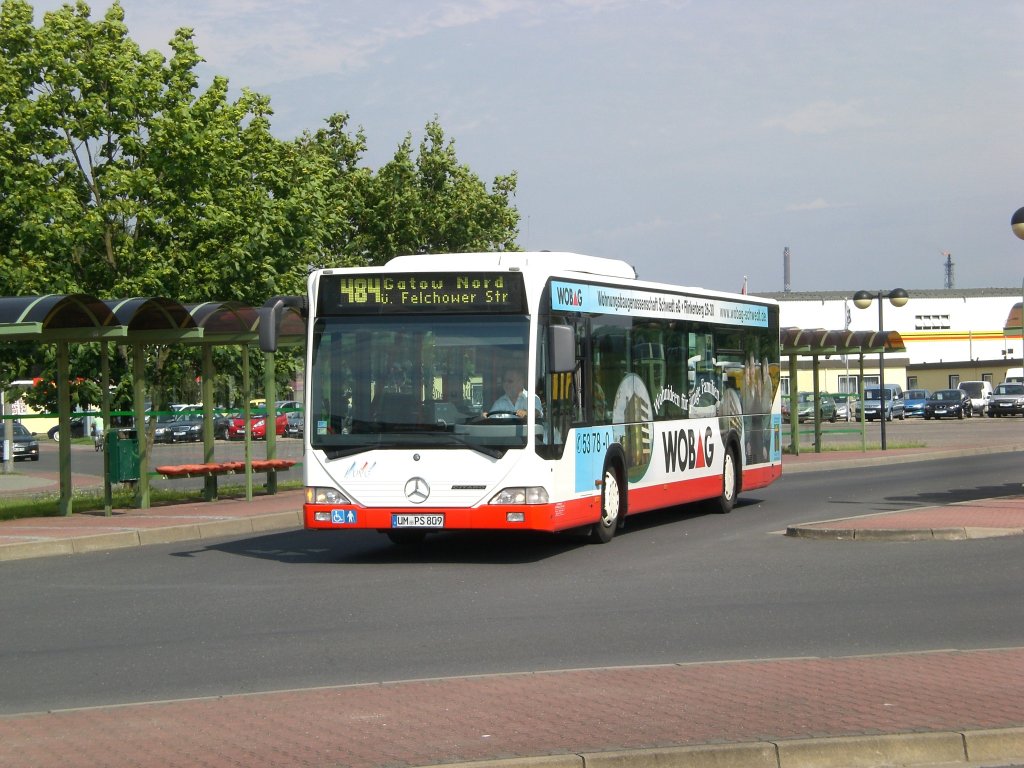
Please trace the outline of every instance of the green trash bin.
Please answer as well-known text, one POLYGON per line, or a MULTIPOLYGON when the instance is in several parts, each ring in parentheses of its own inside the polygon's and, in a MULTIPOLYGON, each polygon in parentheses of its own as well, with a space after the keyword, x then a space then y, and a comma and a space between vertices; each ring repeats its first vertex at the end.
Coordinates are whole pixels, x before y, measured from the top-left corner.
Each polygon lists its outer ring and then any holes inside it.
POLYGON ((110 482, 115 483, 134 482, 139 480, 140 472, 140 464, 137 431, 133 429, 107 430, 105 449, 109 458, 108 469, 110 482))

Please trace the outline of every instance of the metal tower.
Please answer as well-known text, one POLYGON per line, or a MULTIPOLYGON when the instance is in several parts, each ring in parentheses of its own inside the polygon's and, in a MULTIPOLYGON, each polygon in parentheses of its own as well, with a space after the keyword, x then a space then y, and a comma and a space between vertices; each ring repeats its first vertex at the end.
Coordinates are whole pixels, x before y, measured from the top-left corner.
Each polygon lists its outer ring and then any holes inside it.
POLYGON ((946 257, 945 268, 945 278, 944 285, 945 289, 950 290, 954 288, 954 264, 952 260, 951 253, 947 251, 940 252, 946 257))

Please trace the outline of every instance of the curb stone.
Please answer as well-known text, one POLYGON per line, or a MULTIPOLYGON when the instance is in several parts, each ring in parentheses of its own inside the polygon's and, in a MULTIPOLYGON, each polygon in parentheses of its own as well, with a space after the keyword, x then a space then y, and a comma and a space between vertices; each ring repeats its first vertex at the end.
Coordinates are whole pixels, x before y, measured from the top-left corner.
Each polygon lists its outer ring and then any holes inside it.
POLYGON ((879 768, 891 766, 965 766, 981 764, 1024 762, 1024 727, 987 730, 838 737, 692 746, 541 756, 440 764, 431 768, 879 768))
POLYGON ((788 526, 784 534, 789 537, 808 539, 846 540, 865 541, 896 541, 900 542, 933 540, 940 541, 961 541, 1024 535, 1024 529, 1012 528, 977 528, 965 527, 926 529, 865 529, 843 528, 823 528, 811 527, 820 524, 813 523, 788 526))

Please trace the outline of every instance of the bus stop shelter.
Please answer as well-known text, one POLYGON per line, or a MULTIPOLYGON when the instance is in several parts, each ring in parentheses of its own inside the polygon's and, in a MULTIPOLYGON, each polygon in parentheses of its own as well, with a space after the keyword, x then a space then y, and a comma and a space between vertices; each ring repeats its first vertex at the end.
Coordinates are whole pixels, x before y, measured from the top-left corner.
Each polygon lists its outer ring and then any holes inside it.
MULTIPOLYGON (((104 300, 86 294, 52 295, 0 297, 0 341, 22 341, 55 345, 58 400, 59 511, 66 516, 73 511, 70 452, 71 422, 69 351, 72 344, 100 343, 101 382, 110 382, 109 357, 111 343, 131 347, 133 385, 133 415, 138 434, 139 474, 135 500, 138 508, 150 507, 150 439, 145 426, 145 351, 149 345, 188 344, 201 346, 204 428, 203 433, 204 457, 208 462, 214 454, 213 423, 213 346, 222 345, 239 346, 242 358, 243 417, 249 425, 251 386, 249 378, 250 347, 259 343, 261 322, 272 323, 280 346, 304 344, 306 323, 297 304, 282 307, 279 297, 271 298, 264 307, 251 307, 235 302, 208 302, 186 305, 172 299, 157 297, 104 300)), ((264 391, 271 411, 277 394, 274 373, 274 352, 266 352, 264 391)), ((245 430, 245 466, 247 499, 252 496, 251 437, 245 430)), ((108 452, 104 452, 104 485, 105 511, 110 514, 112 499, 108 452)), ((110 425, 111 408, 109 386, 101 386, 101 414, 105 425, 110 425)), ((209 476, 205 482, 204 499, 216 499, 216 476, 209 476)), ((276 432, 267 430, 267 459, 274 458, 276 432)), ((276 473, 270 471, 267 482, 268 492, 276 492, 276 473)))
MULTIPOLYGON (((799 357, 810 357, 812 361, 813 383, 813 393, 815 405, 814 430, 814 452, 821 452, 821 426, 820 409, 817 405, 820 400, 819 364, 821 357, 835 355, 856 355, 859 361, 860 403, 864 402, 864 356, 870 354, 887 354, 906 351, 902 337, 895 331, 866 331, 807 329, 788 327, 780 330, 781 356, 788 357, 790 388, 790 397, 795 397, 799 357)), ((792 449, 795 454, 800 454, 798 409, 794 401, 790 410, 790 432, 792 449)), ((863 407, 860 416, 862 450, 866 450, 866 426, 863 407)))

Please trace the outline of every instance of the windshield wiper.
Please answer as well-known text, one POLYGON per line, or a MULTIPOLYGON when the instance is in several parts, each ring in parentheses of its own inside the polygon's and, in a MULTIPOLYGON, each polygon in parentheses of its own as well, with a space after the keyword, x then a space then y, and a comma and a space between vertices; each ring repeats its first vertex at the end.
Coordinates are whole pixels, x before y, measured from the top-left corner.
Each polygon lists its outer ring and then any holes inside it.
POLYGON ((357 445, 345 446, 321 447, 325 455, 328 460, 333 460, 357 454, 380 449, 390 449, 407 447, 397 442, 391 441, 386 442, 372 443, 362 443, 357 445))
POLYGON ((451 441, 448 445, 452 447, 460 446, 469 448, 485 455, 496 459, 504 456, 505 450, 485 446, 474 443, 458 435, 451 433, 447 434, 451 441))

